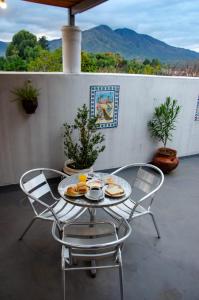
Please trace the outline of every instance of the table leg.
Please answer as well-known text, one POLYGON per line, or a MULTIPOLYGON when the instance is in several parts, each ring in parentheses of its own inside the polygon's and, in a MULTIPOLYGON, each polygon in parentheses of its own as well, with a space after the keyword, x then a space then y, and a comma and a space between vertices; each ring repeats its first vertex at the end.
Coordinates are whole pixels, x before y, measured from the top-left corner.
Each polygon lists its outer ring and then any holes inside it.
MULTIPOLYGON (((90 217, 90 221, 91 223, 95 221, 96 211, 96 209, 94 208, 89 208, 90 217)), ((91 269, 90 272, 91 277, 94 278, 96 277, 96 269, 91 269)), ((95 260, 91 260, 91 267, 95 267, 96 265, 96 264, 95 260)), ((90 226, 92 227, 92 223, 90 226)))
MULTIPOLYGON (((94 222, 95 220, 96 213, 96 209, 94 208, 89 208, 90 218, 90 222, 94 222)), ((92 226, 92 225, 91 224, 91 226, 92 226)))

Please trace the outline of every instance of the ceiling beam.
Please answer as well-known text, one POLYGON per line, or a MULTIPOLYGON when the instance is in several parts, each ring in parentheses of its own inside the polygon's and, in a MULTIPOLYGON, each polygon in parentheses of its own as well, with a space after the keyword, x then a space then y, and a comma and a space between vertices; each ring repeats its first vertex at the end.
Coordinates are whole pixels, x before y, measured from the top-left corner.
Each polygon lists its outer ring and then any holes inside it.
POLYGON ((71 14, 73 15, 81 13, 102 3, 107 1, 109 0, 85 0, 81 1, 81 2, 77 4, 72 6, 71 9, 71 14))
POLYGON ((26 1, 34 3, 49 5, 61 7, 66 8, 68 8, 68 6, 66 6, 66 1, 62 0, 57 1, 53 0, 24 0, 22 1, 26 1))
POLYGON ((109 0, 106 0, 67 0, 22 0, 24 1, 41 4, 43 4, 61 7, 66 8, 70 8, 71 10, 71 15, 74 15, 85 11, 102 3, 109 0))

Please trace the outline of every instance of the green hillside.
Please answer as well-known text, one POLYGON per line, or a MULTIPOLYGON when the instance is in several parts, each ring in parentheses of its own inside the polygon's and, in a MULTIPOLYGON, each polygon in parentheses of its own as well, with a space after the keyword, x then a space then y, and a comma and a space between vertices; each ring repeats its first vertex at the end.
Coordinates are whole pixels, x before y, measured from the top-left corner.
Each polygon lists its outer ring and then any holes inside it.
MULTIPOLYGON (((148 35, 138 33, 130 29, 125 28, 113 30, 109 27, 105 25, 101 25, 88 30, 82 32, 82 50, 93 53, 103 53, 107 52, 118 53, 123 57, 127 59, 136 59, 140 60, 149 59, 158 59, 162 62, 167 63, 174 63, 178 62, 180 63, 190 61, 199 60, 199 53, 186 49, 171 46, 163 42, 148 35)), ((56 49, 61 47, 61 39, 57 39, 55 40, 49 41, 49 49, 52 51, 56 49)), ((5 55, 6 48, 8 43, 0 42, 0 56, 5 55)))

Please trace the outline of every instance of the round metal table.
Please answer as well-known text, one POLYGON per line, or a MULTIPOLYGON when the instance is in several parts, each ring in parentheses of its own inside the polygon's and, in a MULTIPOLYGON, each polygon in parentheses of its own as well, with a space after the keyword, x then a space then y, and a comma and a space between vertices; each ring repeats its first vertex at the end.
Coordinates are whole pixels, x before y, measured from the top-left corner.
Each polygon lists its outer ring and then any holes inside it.
POLYGON ((104 180, 108 177, 112 177, 115 183, 121 185, 124 190, 125 194, 124 196, 117 198, 108 197, 105 193, 103 199, 98 201, 93 201, 88 199, 83 195, 80 196, 75 198, 64 195, 64 193, 69 185, 75 184, 80 181, 79 180, 79 175, 76 175, 76 174, 64 179, 59 183, 58 187, 58 191, 61 197, 71 204, 83 207, 87 207, 92 210, 98 208, 113 206, 119 204, 123 202, 129 198, 132 192, 130 184, 124 179, 118 176, 105 173, 93 173, 96 174, 96 179, 104 180))

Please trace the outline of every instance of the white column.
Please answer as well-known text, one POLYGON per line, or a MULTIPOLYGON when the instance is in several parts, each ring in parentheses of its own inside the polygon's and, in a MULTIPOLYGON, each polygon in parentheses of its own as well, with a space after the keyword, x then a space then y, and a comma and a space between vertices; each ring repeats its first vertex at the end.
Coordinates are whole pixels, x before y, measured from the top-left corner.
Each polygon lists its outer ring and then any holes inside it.
POLYGON ((79 27, 73 26, 63 26, 62 29, 62 46, 63 66, 63 72, 66 73, 80 73, 81 71, 81 31, 79 27))

